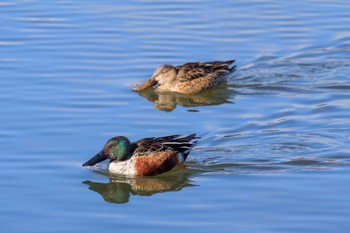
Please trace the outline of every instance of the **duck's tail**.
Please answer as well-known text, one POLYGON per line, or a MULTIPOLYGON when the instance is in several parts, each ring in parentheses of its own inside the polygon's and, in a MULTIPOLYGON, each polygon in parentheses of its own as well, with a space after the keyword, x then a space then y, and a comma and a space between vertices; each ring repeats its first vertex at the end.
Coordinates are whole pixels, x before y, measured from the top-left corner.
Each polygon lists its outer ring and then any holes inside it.
POLYGON ((181 163, 183 163, 186 159, 192 148, 198 141, 194 139, 196 139, 201 138, 195 134, 193 134, 186 136, 176 135, 168 136, 167 138, 168 140, 164 142, 161 143, 163 144, 172 147, 174 150, 180 152, 178 153, 182 155, 181 163))
POLYGON ((230 60, 223 62, 225 63, 228 65, 228 69, 231 73, 232 72, 236 70, 236 65, 234 65, 230 67, 230 65, 231 65, 236 61, 234 60, 230 60))
POLYGON ((218 75, 226 75, 234 71, 235 71, 236 66, 231 64, 234 64, 235 60, 229 60, 225 61, 217 61, 205 63, 208 68, 209 66, 212 71, 213 72, 218 75))

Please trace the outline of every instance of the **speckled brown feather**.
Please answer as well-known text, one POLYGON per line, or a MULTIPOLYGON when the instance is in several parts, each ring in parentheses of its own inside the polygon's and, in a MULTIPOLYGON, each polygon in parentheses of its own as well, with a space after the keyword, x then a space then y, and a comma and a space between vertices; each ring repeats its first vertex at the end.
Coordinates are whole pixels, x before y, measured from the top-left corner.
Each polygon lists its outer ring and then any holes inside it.
POLYGON ((231 72, 235 71, 235 66, 231 67, 229 66, 235 61, 233 60, 221 62, 222 61, 208 62, 187 63, 183 65, 175 67, 178 71, 174 84, 174 91, 179 93, 186 94, 194 94, 204 90, 209 89, 216 86, 225 81, 226 76, 231 72))
POLYGON ((177 66, 175 68, 178 72, 177 77, 176 75, 176 80, 180 82, 184 82, 191 81, 195 79, 208 77, 208 78, 212 79, 219 78, 219 77, 227 74, 234 71, 235 67, 236 66, 230 67, 230 65, 234 63, 234 60, 228 60, 230 61, 226 61, 222 62, 221 61, 209 62, 199 62, 187 63, 183 65, 177 66))
POLYGON ((219 78, 213 74, 208 75, 185 82, 180 82, 176 84, 176 88, 178 93, 187 94, 192 94, 197 93, 204 90, 209 89, 220 84, 220 83, 224 81, 224 78, 220 77, 219 78))

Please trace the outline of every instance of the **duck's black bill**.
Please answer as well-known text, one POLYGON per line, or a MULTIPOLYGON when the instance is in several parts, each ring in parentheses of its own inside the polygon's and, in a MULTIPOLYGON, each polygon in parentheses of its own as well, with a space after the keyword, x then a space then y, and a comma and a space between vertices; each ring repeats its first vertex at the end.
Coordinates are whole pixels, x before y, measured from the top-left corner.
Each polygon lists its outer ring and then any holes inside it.
POLYGON ((95 164, 105 160, 107 159, 107 155, 102 151, 100 152, 89 160, 82 165, 83 166, 91 166, 95 165, 95 164))

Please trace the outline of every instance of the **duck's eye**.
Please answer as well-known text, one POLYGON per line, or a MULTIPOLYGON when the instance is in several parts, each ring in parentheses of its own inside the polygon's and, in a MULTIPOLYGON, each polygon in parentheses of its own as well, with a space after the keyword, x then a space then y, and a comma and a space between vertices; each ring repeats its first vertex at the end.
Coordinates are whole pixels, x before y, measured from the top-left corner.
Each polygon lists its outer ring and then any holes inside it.
POLYGON ((167 73, 169 70, 170 69, 163 69, 162 73, 167 73))

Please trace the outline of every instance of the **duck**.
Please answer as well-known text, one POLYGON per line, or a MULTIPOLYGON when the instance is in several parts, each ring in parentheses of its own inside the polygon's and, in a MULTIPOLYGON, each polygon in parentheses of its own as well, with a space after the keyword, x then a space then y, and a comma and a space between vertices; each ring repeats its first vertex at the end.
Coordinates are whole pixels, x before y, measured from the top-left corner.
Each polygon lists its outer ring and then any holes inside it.
POLYGON ((186 63, 182 65, 175 66, 167 64, 158 67, 150 78, 142 84, 132 90, 137 91, 142 91, 155 86, 156 91, 163 92, 174 92, 184 94, 194 94, 214 87, 225 81, 229 74, 235 71, 236 66, 231 66, 236 60, 228 60, 226 61, 197 62, 186 63))
POLYGON ((193 146, 198 142, 195 139, 199 138, 195 133, 187 136, 175 135, 160 137, 156 137, 144 138, 134 142, 130 142, 128 138, 124 136, 113 137, 106 142, 102 150, 86 162, 81 165, 84 166, 92 166, 107 159, 111 159, 108 165, 108 171, 111 173, 129 176, 154 176, 171 170, 175 167, 184 163, 193 146))

